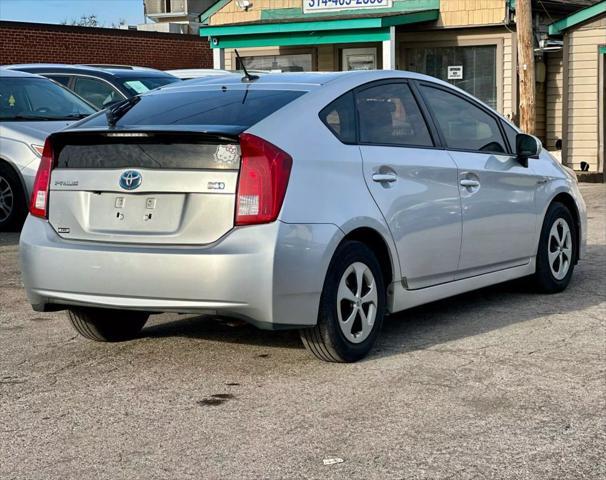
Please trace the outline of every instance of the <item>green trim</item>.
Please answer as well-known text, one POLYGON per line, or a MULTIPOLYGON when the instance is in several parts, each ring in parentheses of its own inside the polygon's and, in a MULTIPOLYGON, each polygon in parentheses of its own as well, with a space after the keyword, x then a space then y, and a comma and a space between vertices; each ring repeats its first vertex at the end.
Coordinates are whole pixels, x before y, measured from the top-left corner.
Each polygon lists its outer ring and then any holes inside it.
POLYGON ((397 15, 385 17, 384 16, 381 20, 382 27, 386 27, 409 24, 427 22, 434 21, 438 20, 439 16, 439 10, 430 10, 428 11, 422 11, 401 15, 397 15))
POLYGON ((577 25, 585 22, 601 14, 606 13, 606 0, 599 3, 579 11, 554 23, 549 26, 549 35, 561 35, 564 31, 577 25))
POLYGON ((230 2, 230 0, 220 0, 210 7, 200 15, 200 23, 204 24, 205 23, 206 23, 209 18, 216 13, 230 2))
POLYGON ((200 36, 206 36, 220 39, 221 47, 211 42, 212 48, 224 48, 226 37, 236 37, 278 34, 289 34, 298 38, 302 36, 307 37, 319 36, 326 37, 325 32, 333 32, 339 35, 347 35, 350 30, 383 29, 391 26, 433 21, 437 20, 439 16, 439 10, 413 12, 406 14, 374 18, 370 17, 320 21, 275 23, 267 24, 260 23, 250 24, 237 24, 233 25, 200 27, 200 36))
POLYGON ((212 48, 244 48, 274 46, 286 46, 309 45, 344 43, 379 42, 389 39, 389 29, 352 29, 345 31, 324 31, 316 33, 269 33, 254 35, 237 35, 221 37, 214 37, 213 40, 217 39, 217 46, 211 41, 212 48))
POLYGON ((315 18, 362 14, 378 14, 404 12, 411 12, 417 10, 439 10, 440 4, 440 0, 395 0, 391 8, 363 9, 352 9, 328 12, 321 12, 310 14, 303 13, 303 9, 298 7, 292 8, 267 9, 261 10, 261 20, 265 20, 315 18))
POLYGON ((599 54, 603 54, 606 55, 606 46, 600 46, 599 49, 599 54))
POLYGON ((381 18, 354 18, 356 19, 320 21, 280 23, 272 23, 236 24, 217 26, 200 27, 200 36, 206 36, 256 35, 258 34, 277 33, 290 33, 342 30, 372 28, 381 28, 381 18))

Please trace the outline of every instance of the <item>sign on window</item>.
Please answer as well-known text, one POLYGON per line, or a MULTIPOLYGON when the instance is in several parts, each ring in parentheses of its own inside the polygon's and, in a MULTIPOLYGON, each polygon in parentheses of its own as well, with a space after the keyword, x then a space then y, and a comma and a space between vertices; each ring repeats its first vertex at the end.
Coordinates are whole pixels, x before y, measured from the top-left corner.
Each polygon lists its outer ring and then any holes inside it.
POLYGON ((303 13, 314 13, 335 11, 344 10, 373 9, 372 8, 391 8, 394 0, 303 0, 303 13))
POLYGON ((462 80, 463 78, 463 66, 448 66, 448 80, 462 80))

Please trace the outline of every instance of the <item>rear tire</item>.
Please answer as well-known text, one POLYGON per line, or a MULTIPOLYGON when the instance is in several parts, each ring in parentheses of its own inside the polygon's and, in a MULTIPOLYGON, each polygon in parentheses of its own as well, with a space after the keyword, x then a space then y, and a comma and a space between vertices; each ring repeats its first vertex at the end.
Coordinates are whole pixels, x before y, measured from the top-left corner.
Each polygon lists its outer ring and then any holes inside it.
POLYGON ((542 293, 557 293, 565 290, 570 282, 574 269, 577 247, 577 238, 576 225, 570 212, 566 206, 557 202, 550 205, 544 220, 537 255, 537 265, 535 274, 530 278, 535 289, 542 293))
POLYGON ((68 310, 68 317, 73 328, 82 336, 88 339, 101 342, 117 342, 129 340, 136 338, 147 321, 150 314, 145 312, 87 308, 77 308, 68 310))
POLYGON ((27 214, 27 210, 26 199, 20 179, 13 169, 8 165, 4 163, 0 163, 0 231, 18 231, 22 226, 27 214))
POLYGON ((328 270, 321 297, 317 324, 312 328, 300 329, 300 335, 303 343, 308 350, 319 359, 329 362, 354 362, 363 358, 369 353, 380 331, 385 313, 385 288, 380 265, 375 255, 369 247, 359 241, 346 241, 339 247, 334 255, 328 270))

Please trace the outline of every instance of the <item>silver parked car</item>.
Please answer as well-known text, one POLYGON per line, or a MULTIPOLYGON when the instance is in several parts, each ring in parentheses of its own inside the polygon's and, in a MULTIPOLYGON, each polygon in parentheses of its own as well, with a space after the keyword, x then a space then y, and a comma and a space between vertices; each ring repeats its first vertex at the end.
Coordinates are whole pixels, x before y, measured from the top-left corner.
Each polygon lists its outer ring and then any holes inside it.
POLYGON ((43 150, 45 139, 51 133, 62 129, 77 120, 94 113, 96 109, 65 88, 43 77, 22 72, 0 69, 0 231, 19 228, 25 219, 30 193, 43 150))
POLYGON ((136 337, 151 312, 217 313, 239 317, 263 329, 299 328, 303 342, 321 360, 350 362, 366 356, 377 337, 385 314, 519 277, 530 277, 539 291, 556 293, 565 289, 586 246, 586 210, 573 173, 556 163, 533 136, 522 134, 504 118, 466 93, 434 78, 406 72, 375 71, 319 74, 268 74, 260 78, 169 86, 99 114, 49 138, 37 179, 32 208, 21 237, 22 272, 29 300, 36 311, 67 310, 72 324, 84 337, 104 342, 136 337))

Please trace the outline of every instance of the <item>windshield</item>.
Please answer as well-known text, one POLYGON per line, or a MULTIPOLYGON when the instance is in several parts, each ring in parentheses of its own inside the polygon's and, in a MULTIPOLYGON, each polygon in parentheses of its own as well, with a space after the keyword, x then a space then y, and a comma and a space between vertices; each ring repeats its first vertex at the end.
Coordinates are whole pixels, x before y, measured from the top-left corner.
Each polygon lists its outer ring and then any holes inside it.
MULTIPOLYGON (((115 125, 122 127, 159 126, 177 125, 184 126, 236 126, 243 131, 307 92, 304 91, 276 90, 258 90, 236 89, 232 90, 214 89, 209 90, 182 92, 169 92, 147 95, 143 95, 138 103, 115 117, 115 125)), ((88 126, 104 125, 107 121, 106 116, 97 116, 89 121, 88 126)))
POLYGON ((162 86, 180 81, 179 78, 167 76, 163 77, 136 77, 130 78, 124 77, 120 77, 120 81, 124 88, 132 95, 142 94, 162 86))
POLYGON ((38 121, 71 120, 81 119, 94 113, 95 109, 70 91, 49 80, 42 78, 8 78, 2 77, 0 81, 0 121, 38 121))

